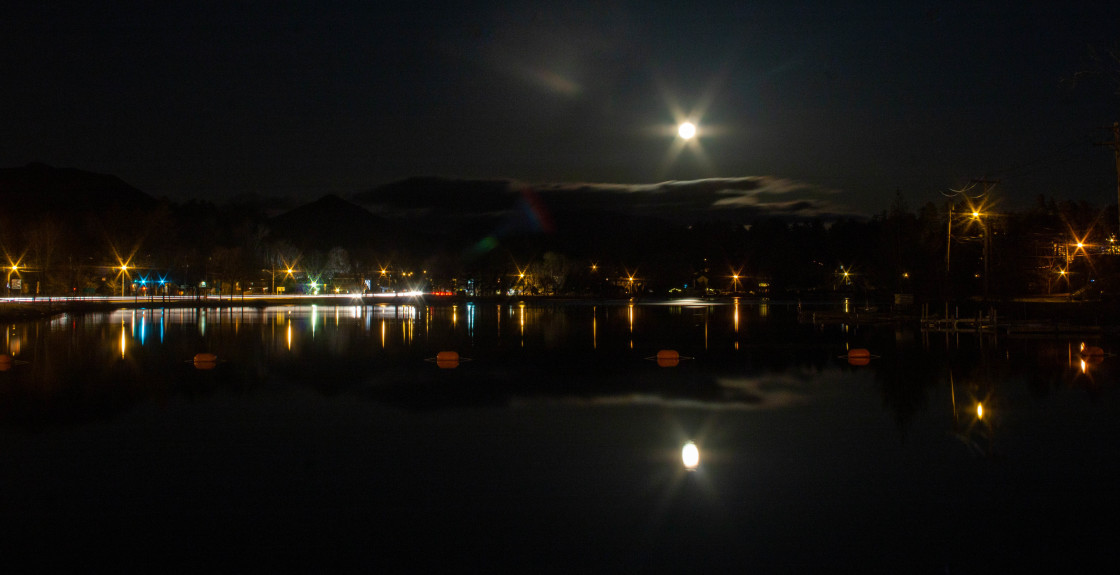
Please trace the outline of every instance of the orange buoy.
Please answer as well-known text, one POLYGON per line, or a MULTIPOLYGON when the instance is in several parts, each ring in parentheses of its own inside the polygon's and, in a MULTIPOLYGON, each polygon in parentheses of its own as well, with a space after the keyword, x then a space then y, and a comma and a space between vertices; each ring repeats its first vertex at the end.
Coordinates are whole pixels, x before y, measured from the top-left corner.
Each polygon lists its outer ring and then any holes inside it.
POLYGON ((442 369, 453 369, 459 367, 459 360, 445 360, 437 359, 436 362, 437 366, 442 369))
POLYGON ((194 356, 193 361, 195 368, 202 370, 206 370, 215 369, 217 362, 217 358, 216 354, 210 353, 199 353, 194 356))
POLYGON ((864 348, 855 348, 848 351, 846 358, 849 364, 855 366, 864 366, 869 365, 872 356, 868 350, 864 348))
POLYGON ((664 358, 659 356, 656 360, 658 367, 675 367, 679 365, 679 358, 664 358))
POLYGON ((442 361, 447 362, 453 361, 457 363, 460 359, 459 354, 455 351, 442 351, 437 353, 436 360, 438 362, 442 361))
POLYGON ((680 359, 679 353, 675 350, 659 350, 656 357, 659 361, 664 360, 668 360, 675 361, 680 359))
POLYGON ((1103 362, 1105 355, 1102 348, 1095 346, 1089 346, 1082 349, 1080 353, 1084 362, 1090 364, 1098 364, 1103 362))

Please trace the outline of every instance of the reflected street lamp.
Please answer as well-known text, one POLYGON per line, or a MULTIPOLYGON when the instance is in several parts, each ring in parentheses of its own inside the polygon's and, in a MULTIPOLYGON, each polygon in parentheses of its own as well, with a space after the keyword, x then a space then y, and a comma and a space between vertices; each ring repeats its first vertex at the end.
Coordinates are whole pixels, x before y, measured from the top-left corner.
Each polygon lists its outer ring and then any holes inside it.
POLYGON ((699 449, 693 441, 689 441, 682 447, 682 463, 687 471, 694 471, 699 467, 700 456, 699 449))

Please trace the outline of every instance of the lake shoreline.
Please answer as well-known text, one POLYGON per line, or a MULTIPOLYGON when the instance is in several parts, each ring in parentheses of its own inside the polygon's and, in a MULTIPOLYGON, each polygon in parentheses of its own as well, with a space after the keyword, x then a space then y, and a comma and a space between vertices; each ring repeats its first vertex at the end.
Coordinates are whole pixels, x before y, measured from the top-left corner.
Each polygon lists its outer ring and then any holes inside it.
POLYGON ((864 302, 860 306, 854 299, 841 296, 808 300, 726 296, 703 298, 613 298, 566 296, 425 296, 405 295, 384 297, 366 294, 349 296, 316 296, 131 298, 37 298, 14 301, 0 301, 0 321, 11 323, 48 318, 60 314, 110 311, 120 309, 264 307, 302 305, 390 305, 513 304, 524 302, 536 305, 591 305, 662 304, 695 306, 732 304, 736 301, 750 305, 762 304, 828 312, 827 317, 847 323, 924 321, 930 319, 986 317, 994 309, 999 320, 1044 321, 1081 325, 1120 327, 1120 304, 1113 302, 1071 301, 1063 297, 1027 297, 998 302, 967 301, 953 302, 934 302, 897 307, 883 302, 864 302))

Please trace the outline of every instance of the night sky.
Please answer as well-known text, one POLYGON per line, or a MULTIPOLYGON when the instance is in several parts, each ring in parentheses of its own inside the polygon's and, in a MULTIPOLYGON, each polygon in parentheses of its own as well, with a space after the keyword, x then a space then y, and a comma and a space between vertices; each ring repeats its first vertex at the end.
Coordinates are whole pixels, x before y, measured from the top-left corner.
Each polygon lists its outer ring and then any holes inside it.
POLYGON ((3 77, 0 161, 5 168, 36 162, 115 175, 152 195, 220 200, 242 194, 312 199, 327 193, 349 195, 410 176, 506 178, 537 184, 640 184, 712 178, 753 178, 776 183, 779 194, 824 196, 854 212, 875 213, 888 208, 898 189, 913 208, 981 176, 1002 180, 998 190, 1008 206, 1030 204, 1038 194, 1086 200, 1101 207, 1116 202, 1116 170, 1105 127, 1120 119, 1120 97, 1107 77, 1078 75, 1098 68, 1093 55, 1118 47, 1120 5, 1107 2, 926 2, 922 3, 776 2, 565 2, 342 2, 178 3, 18 2, 0 12, 0 69, 3 77), (686 146, 675 135, 675 124, 686 117, 699 124, 699 136, 686 146))

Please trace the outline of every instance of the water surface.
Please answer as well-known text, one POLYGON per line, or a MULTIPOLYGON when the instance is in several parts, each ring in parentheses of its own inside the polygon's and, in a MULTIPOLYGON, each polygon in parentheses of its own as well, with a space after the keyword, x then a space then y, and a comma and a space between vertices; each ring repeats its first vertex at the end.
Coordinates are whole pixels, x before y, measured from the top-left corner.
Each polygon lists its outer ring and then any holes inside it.
POLYGON ((1016 338, 919 332, 914 326, 799 325, 794 305, 746 301, 711 304, 480 304, 123 310, 7 325, 4 344, 16 363, 0 374, 0 549, 5 557, 33 558, 42 569, 96 565, 132 570, 475 570, 508 567, 537 571, 741 570, 792 571, 990 572, 1040 564, 1063 570, 1112 557, 1120 475, 1114 341, 1104 338, 1016 338), (691 441, 700 449, 699 467, 687 471, 680 450, 691 441), (855 347, 872 351, 868 365, 852 365, 844 356, 855 347), (659 350, 683 357, 673 366, 658 365, 659 350), (1099 346, 1106 355, 1082 358, 1082 346, 1099 346), (455 364, 435 360, 449 350, 462 358, 455 364), (216 363, 194 361, 199 353, 214 354, 216 363))

